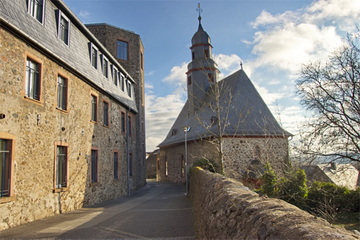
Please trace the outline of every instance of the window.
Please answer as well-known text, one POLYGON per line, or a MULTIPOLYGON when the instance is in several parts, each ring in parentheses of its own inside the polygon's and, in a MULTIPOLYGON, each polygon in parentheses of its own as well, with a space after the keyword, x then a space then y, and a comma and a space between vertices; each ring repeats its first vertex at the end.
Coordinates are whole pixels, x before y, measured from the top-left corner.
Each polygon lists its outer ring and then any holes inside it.
POLYGON ((63 13, 59 10, 58 14, 58 38, 63 41, 66 45, 69 45, 69 40, 70 26, 70 22, 63 13))
POLYGON ((91 95, 91 121, 92 121, 96 122, 97 120, 97 97, 95 95, 91 95))
POLYGON ((103 74, 107 79, 108 77, 108 59, 103 55, 101 55, 102 69, 103 74))
POLYGON ((209 82, 213 82, 212 83, 214 82, 214 77, 212 73, 208 73, 208 78, 209 82))
POLYGON ((41 69, 41 65, 38 63, 28 58, 27 60, 26 67, 26 86, 25 93, 26 97, 31 98, 36 100, 40 100, 40 85, 41 83, 40 79, 41 69))
POLYGON ((116 67, 113 66, 113 72, 112 70, 113 80, 116 87, 118 85, 119 73, 116 67))
POLYGON ((132 85, 130 81, 126 81, 126 86, 128 95, 131 99, 132 95, 132 85))
POLYGON ((192 51, 192 60, 196 59, 195 58, 195 53, 196 52, 192 51))
POLYGON ((97 69, 97 65, 98 59, 97 61, 98 55, 98 51, 96 47, 91 43, 90 44, 90 59, 92 66, 96 69, 97 69))
POLYGON ((114 164, 114 179, 118 179, 118 152, 114 152, 113 158, 114 164))
POLYGON ((103 125, 105 126, 109 126, 109 106, 108 102, 105 102, 104 100, 103 105, 103 125))
POLYGON ((98 181, 98 151, 93 149, 91 151, 91 183, 99 182, 98 181))
POLYGON ((124 91, 125 91, 125 76, 121 74, 120 76, 121 78, 121 90, 124 91))
POLYGON ((206 49, 204 51, 205 58, 209 58, 209 51, 210 50, 206 49))
POLYGON ((129 153, 129 175, 130 177, 133 176, 133 157, 132 153, 129 153))
POLYGON ((57 146, 56 153, 56 166, 55 164, 56 172, 56 188, 68 187, 67 186, 67 165, 68 167, 67 160, 67 147, 65 146, 57 146))
POLYGON ((188 76, 187 82, 189 86, 190 84, 191 86, 192 81, 191 76, 188 76))
POLYGON ((131 116, 128 116, 128 132, 131 137, 132 131, 132 121, 131 116))
POLYGON ((117 43, 117 58, 120 59, 124 60, 128 60, 128 43, 124 41, 118 40, 117 43))
POLYGON ((4 139, 0 138, 0 198, 3 197, 10 197, 11 189, 11 176, 12 158, 13 140, 9 139, 4 139))
POLYGON ((65 78, 59 75, 58 77, 57 88, 57 107, 58 109, 67 110, 67 90, 68 80, 65 78))
POLYGON ((125 113, 123 112, 121 112, 121 128, 123 133, 125 133, 125 113))
POLYGON ((29 0, 27 1, 28 7, 28 13, 36 19, 41 23, 43 23, 44 15, 44 11, 45 1, 43 0, 29 0))

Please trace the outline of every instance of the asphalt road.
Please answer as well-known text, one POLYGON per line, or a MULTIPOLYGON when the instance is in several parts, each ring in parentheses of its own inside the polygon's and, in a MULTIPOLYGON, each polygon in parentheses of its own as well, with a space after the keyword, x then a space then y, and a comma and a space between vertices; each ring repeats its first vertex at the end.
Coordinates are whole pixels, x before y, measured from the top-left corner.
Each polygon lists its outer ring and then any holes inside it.
POLYGON ((75 211, 51 217, 6 230, 0 232, 0 239, 27 239, 31 238, 70 239, 175 239, 177 240, 184 239, 195 239, 194 234, 191 204, 190 199, 184 195, 185 186, 176 184, 168 183, 148 182, 148 184, 137 191, 131 197, 124 197, 102 203, 93 207, 85 208, 75 211))

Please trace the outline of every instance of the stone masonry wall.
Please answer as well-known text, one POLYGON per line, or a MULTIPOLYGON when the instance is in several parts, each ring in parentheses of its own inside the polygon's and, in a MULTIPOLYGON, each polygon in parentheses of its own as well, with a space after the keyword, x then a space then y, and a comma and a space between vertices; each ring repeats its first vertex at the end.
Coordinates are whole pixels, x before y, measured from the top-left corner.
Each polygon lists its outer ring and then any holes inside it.
MULTIPOLYGON (((288 142, 287 138, 248 138, 244 137, 240 138, 227 138, 223 137, 223 158, 225 175, 238 180, 242 180, 247 177, 250 178, 258 178, 263 168, 264 163, 269 162, 277 173, 281 175, 288 161, 288 142)), ((157 169, 157 177, 159 181, 185 182, 185 176, 182 172, 181 164, 185 159, 185 148, 183 143, 176 145, 160 149, 160 169, 157 169)), ((205 140, 201 141, 194 141, 188 142, 188 166, 191 167, 194 162, 200 159, 205 158, 216 161, 219 157, 218 145, 210 141, 205 140)))
POLYGON ((332 239, 358 239, 352 233, 342 229, 337 229, 321 218, 317 218, 298 208, 281 200, 262 197, 246 188, 238 181, 226 178, 221 175, 208 172, 198 168, 194 168, 191 173, 190 186, 190 194, 193 204, 194 217, 196 237, 200 239, 253 239, 290 240, 299 239, 303 240, 332 239))
MULTIPOLYGON (((136 144, 140 144, 132 137, 127 138, 126 133, 122 133, 120 112, 124 112, 134 117, 126 108, 86 83, 71 72, 5 30, 0 27, 0 113, 5 114, 5 118, 0 120, 0 138, 8 136, 14 136, 15 145, 13 159, 11 197, 0 197, 0 230, 46 217, 80 208, 85 205, 91 205, 128 194, 128 187, 127 168, 127 148, 137 160, 136 144), (35 101, 24 97, 24 87, 27 56, 41 63, 41 101, 35 101), (68 147, 68 158, 67 189, 55 189, 55 171, 56 145, 63 145, 68 147), (56 85, 58 73, 68 79, 68 111, 63 111, 56 108, 56 85), (90 173, 91 161, 91 149, 98 149, 98 182, 91 183, 90 173), (98 122, 90 122, 91 104, 91 94, 98 96, 98 122), (109 102, 109 126, 104 126, 102 122, 103 116, 103 101, 109 102), (119 178, 114 180, 114 169, 113 154, 116 150, 119 154, 118 172, 119 178)), ((136 125, 132 124, 132 132, 136 133, 136 125)))

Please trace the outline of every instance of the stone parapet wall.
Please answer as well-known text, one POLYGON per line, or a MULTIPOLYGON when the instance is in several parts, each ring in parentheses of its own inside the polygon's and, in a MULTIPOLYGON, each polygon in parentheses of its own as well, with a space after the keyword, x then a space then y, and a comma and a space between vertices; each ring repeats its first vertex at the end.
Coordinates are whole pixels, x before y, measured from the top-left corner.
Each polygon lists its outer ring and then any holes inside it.
POLYGON ((306 240, 323 239, 357 239, 355 235, 345 230, 336 228, 321 218, 317 218, 298 208, 281 200, 262 197, 246 188, 239 182, 195 167, 191 172, 190 193, 193 203, 194 219, 197 238, 202 239, 272 239, 276 240, 287 239, 291 240, 296 239, 306 240))

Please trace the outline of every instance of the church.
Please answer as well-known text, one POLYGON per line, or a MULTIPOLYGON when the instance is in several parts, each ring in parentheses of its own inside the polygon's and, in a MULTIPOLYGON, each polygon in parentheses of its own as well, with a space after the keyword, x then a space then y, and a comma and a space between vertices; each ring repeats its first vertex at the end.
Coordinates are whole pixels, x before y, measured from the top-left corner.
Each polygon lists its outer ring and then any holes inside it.
POLYGON ((253 180, 259 177, 263 169, 264 164, 269 163, 277 173, 281 174, 289 163, 288 138, 292 135, 280 126, 263 100, 242 67, 236 72, 222 80, 218 80, 219 72, 217 64, 212 57, 212 50, 211 39, 202 26, 199 7, 199 23, 197 32, 193 36, 191 42, 191 51, 192 61, 188 64, 187 79, 187 85, 188 99, 165 139, 159 144, 160 156, 157 165, 157 181, 186 182, 187 173, 192 165, 199 161, 205 162, 215 168, 216 172, 222 172, 228 177, 234 178, 243 181, 253 180))

